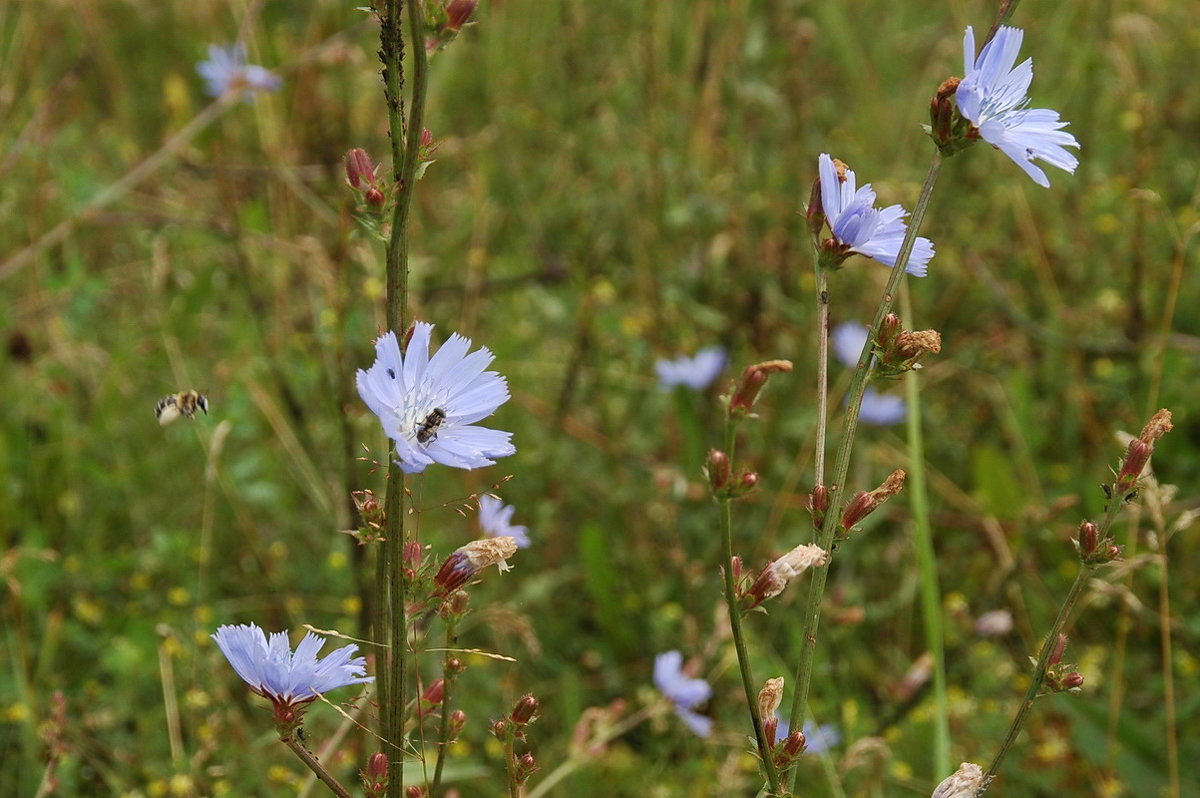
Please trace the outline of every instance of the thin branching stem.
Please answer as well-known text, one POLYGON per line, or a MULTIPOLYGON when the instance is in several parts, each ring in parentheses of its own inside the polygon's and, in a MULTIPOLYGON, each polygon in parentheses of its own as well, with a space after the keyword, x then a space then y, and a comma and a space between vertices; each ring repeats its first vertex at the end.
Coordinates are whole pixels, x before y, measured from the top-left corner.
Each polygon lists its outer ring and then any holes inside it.
MULTIPOLYGON (((780 795, 780 778, 773 759, 771 741, 767 740, 760 715, 755 684, 751 670, 741 620, 741 612, 737 600, 732 563, 732 511, 730 498, 721 498, 720 509, 722 544, 722 569, 724 576, 724 592, 740 673, 756 743, 771 795, 780 795)), ((725 450, 732 463, 734 455, 736 421, 727 419, 725 450)))
MULTIPOLYGON (((441 719, 439 733, 439 750, 432 783, 429 794, 434 798, 441 794, 440 788, 443 772, 444 763, 448 755, 448 747, 450 743, 450 701, 455 674, 450 672, 447 666, 450 654, 443 659, 443 694, 441 706, 441 719)), ((456 621, 452 618, 446 622, 446 631, 444 647, 448 651, 454 646, 456 621)))
MULTIPOLYGON (((829 491, 829 506, 822 529, 817 532, 818 545, 829 551, 845 502, 845 484, 862 401, 870 374, 872 347, 884 318, 892 309, 913 247, 938 176, 943 158, 940 152, 935 151, 895 263, 875 314, 851 384, 841 438, 834 466, 833 482, 829 491)), ((805 619, 805 629, 796 673, 795 686, 789 721, 790 728, 801 729, 807 704, 818 632, 822 600, 830 566, 826 565, 814 569, 805 619)), ((796 774, 794 769, 789 777, 789 790, 793 787, 796 774)))
POLYGON ((816 485, 823 485, 825 476, 825 459, 827 436, 828 402, 828 358, 829 312, 828 272, 818 264, 816 271, 816 276, 818 371, 817 378, 817 402, 818 406, 816 440, 814 455, 814 472, 816 485))

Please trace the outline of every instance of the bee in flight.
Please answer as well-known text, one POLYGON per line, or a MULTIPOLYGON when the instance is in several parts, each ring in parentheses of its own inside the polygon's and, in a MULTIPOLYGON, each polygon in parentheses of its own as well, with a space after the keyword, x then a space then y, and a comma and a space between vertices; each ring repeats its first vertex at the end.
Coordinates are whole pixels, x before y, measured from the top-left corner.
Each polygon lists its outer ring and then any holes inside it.
POLYGON ((193 421, 198 408, 207 415, 208 411, 208 402, 205 396, 194 390, 189 390, 166 396, 159 400, 155 408, 155 413, 160 425, 170 424, 181 416, 193 421))
POLYGON ((438 429, 446 419, 446 413, 441 407, 435 407, 417 427, 416 436, 416 441, 422 444, 426 444, 436 439, 438 429))

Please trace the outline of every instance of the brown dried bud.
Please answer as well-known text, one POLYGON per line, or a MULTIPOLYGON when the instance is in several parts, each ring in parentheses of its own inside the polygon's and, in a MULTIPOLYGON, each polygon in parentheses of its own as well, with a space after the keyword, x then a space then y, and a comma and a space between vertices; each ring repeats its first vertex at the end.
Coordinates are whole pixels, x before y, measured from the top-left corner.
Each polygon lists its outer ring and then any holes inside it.
POLYGON ((942 83, 931 101, 930 115, 931 133, 936 143, 942 145, 947 143, 951 140, 953 133, 955 110, 954 96, 961 80, 953 76, 942 83))
POLYGON ((749 366, 744 370, 737 384, 729 405, 729 412, 732 417, 743 418, 751 412, 761 390, 771 375, 777 373, 786 373, 792 371, 792 362, 785 360, 771 360, 749 366))
POLYGON ((941 782, 931 795, 931 798, 975 798, 986 786, 987 782, 981 767, 972 763, 961 763, 957 772, 941 782))
POLYGON ((722 451, 713 449, 709 451, 706 465, 706 469, 709 482, 714 494, 719 494, 727 488, 731 480, 731 465, 728 455, 722 451))
POLYGON ((512 721, 519 726, 525 725, 536 719, 539 706, 539 702, 533 695, 527 694, 520 699, 515 706, 511 714, 512 721))
POLYGON ((760 605, 765 601, 782 593, 791 580, 809 568, 823 566, 828 562, 829 554, 819 546, 812 544, 802 544, 769 564, 763 569, 746 594, 748 601, 745 609, 751 609, 760 605))
POLYGON ((904 483, 905 471, 897 469, 878 488, 869 492, 861 492, 852 499, 843 514, 840 524, 843 530, 849 531, 852 527, 869 515, 889 499, 900 491, 904 483))
POLYGON ((511 570, 506 561, 517 552, 516 539, 510 536, 501 536, 494 538, 485 538, 472 541, 451 554, 442 565, 434 579, 441 595, 447 595, 463 586, 481 570, 495 563, 500 571, 511 570))
POLYGON ((807 224, 815 245, 820 235, 826 221, 826 216, 824 212, 820 181, 819 178, 814 181, 805 215, 807 224))
POLYGON ((1139 439, 1144 442, 1152 446, 1158 440, 1162 438, 1165 434, 1173 429, 1172 419, 1172 415, 1169 410, 1164 409, 1160 409, 1150 420, 1143 429, 1139 439))
MULTIPOLYGON (((781 705, 785 680, 782 676, 766 680, 758 696, 758 702, 759 714, 765 726, 768 719, 774 719, 774 715, 781 705)), ((775 734, 768 734, 768 739, 773 741, 775 734)))
POLYGON ((941 349, 941 341, 940 334, 934 330, 924 330, 920 331, 902 331, 896 339, 896 352, 905 360, 914 362, 926 353, 939 354, 941 349))

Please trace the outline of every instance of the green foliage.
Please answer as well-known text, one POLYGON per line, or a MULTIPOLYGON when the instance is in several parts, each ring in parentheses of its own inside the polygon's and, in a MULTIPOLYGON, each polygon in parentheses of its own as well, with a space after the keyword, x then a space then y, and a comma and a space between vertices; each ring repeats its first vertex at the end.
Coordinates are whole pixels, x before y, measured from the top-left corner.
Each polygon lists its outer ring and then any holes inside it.
MULTIPOLYGON (((218 5, 100 3, 30 3, 0 17, 0 515, 3 630, 0 645, 0 796, 35 795, 49 757, 45 734, 60 690, 69 716, 56 757, 60 795, 289 795, 307 775, 274 738, 262 700, 247 694, 206 636, 221 623, 253 621, 270 630, 313 626, 361 637, 359 598, 371 556, 338 531, 351 527, 350 489, 383 489, 384 438, 352 387, 382 323, 382 251, 355 222, 339 159, 355 145, 382 161, 388 151, 374 29, 352 3, 248 4, 262 15, 245 21, 218 5), (194 62, 242 33, 254 61, 279 70, 284 89, 232 107, 144 180, 101 210, 83 210, 206 107, 194 62), (191 387, 209 395, 211 415, 159 429, 152 414, 159 396, 191 387), (16 270, 4 266, 67 219, 72 231, 16 270)), ((699 742, 671 714, 656 715, 590 757, 556 789, 570 795, 752 795, 757 778, 719 602, 717 510, 707 499, 699 462, 719 434, 717 394, 750 361, 788 357, 796 371, 773 378, 737 449, 764 489, 736 507, 734 548, 752 569, 806 539, 815 410, 813 276, 802 212, 821 151, 845 160, 889 202, 911 204, 931 147, 919 129, 937 84, 960 69, 962 27, 987 28, 992 10, 925 3, 485 2, 461 39, 435 57, 428 125, 442 145, 415 198, 413 313, 492 349, 514 395, 489 424, 514 431, 518 454, 481 474, 434 468, 413 484, 421 537, 441 556, 478 534, 452 507, 493 488, 531 529, 535 545, 477 587, 457 644, 515 656, 516 664, 471 656, 458 693, 470 718, 446 776, 465 795, 495 793, 502 767, 485 727, 528 691, 543 702, 530 742, 545 772, 567 760, 580 714, 623 698, 627 716, 657 699, 649 682, 655 653, 678 648, 714 683, 715 738, 699 742), (658 392, 653 360, 720 343, 733 353, 722 382, 701 396, 658 392)), ((1192 8, 1160 2, 1125 12, 1069 2, 1021 5, 1036 105, 1057 108, 1083 145, 1080 171, 1042 190, 984 144, 946 162, 923 232, 938 245, 928 279, 909 281, 918 327, 941 330, 945 349, 921 371, 935 533, 948 624, 954 757, 986 764, 1023 689, 1028 660, 1070 580, 1070 535, 1103 502, 1097 488, 1121 453, 1113 431, 1133 432, 1160 405, 1177 415, 1154 460, 1162 480, 1182 486, 1167 516, 1195 503, 1200 454, 1195 415, 1199 286, 1193 267, 1200 110, 1192 8), (996 641, 974 635, 973 618, 998 607, 1013 611, 1015 631, 996 641)), ((1198 600, 1194 532, 1183 531, 1168 544, 1172 620, 1155 614, 1163 571, 1147 561, 1078 617, 1071 646, 1094 647, 1083 696, 1047 698, 1004 772, 1005 794, 1159 794, 1168 782, 1161 624, 1172 623, 1176 681, 1194 680, 1197 625, 1182 616, 1198 600)), ((816 717, 842 729, 836 772, 803 762, 803 795, 869 794, 926 795, 943 774, 930 772, 925 684, 904 679, 924 651, 903 496, 842 545, 831 579, 811 703, 816 717)), ((807 589, 798 583, 748 624, 757 674, 792 674, 807 589)), ((834 276, 832 321, 867 320, 886 273, 861 259, 834 276)), ((850 487, 869 490, 904 459, 896 430, 864 430, 850 487)), ((354 734, 333 767, 350 783, 374 745, 354 734)), ((319 704, 305 726, 319 746, 343 719, 319 704)), ((1133 554, 1148 551, 1146 516, 1118 532, 1133 554)), ((1195 735, 1177 739, 1181 763, 1200 757, 1195 735)), ((1194 727, 1196 706, 1178 702, 1177 725, 1194 727)), ((1199 787, 1185 765, 1183 794, 1199 787)))

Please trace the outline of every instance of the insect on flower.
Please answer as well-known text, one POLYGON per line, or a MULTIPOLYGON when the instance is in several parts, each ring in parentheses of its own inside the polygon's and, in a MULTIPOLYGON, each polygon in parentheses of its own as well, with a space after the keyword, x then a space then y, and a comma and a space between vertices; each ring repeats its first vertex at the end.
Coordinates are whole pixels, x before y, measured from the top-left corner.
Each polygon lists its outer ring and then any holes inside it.
POLYGON ((438 429, 446 419, 446 411, 439 407, 435 407, 417 427, 416 438, 419 443, 426 444, 436 439, 438 429))

